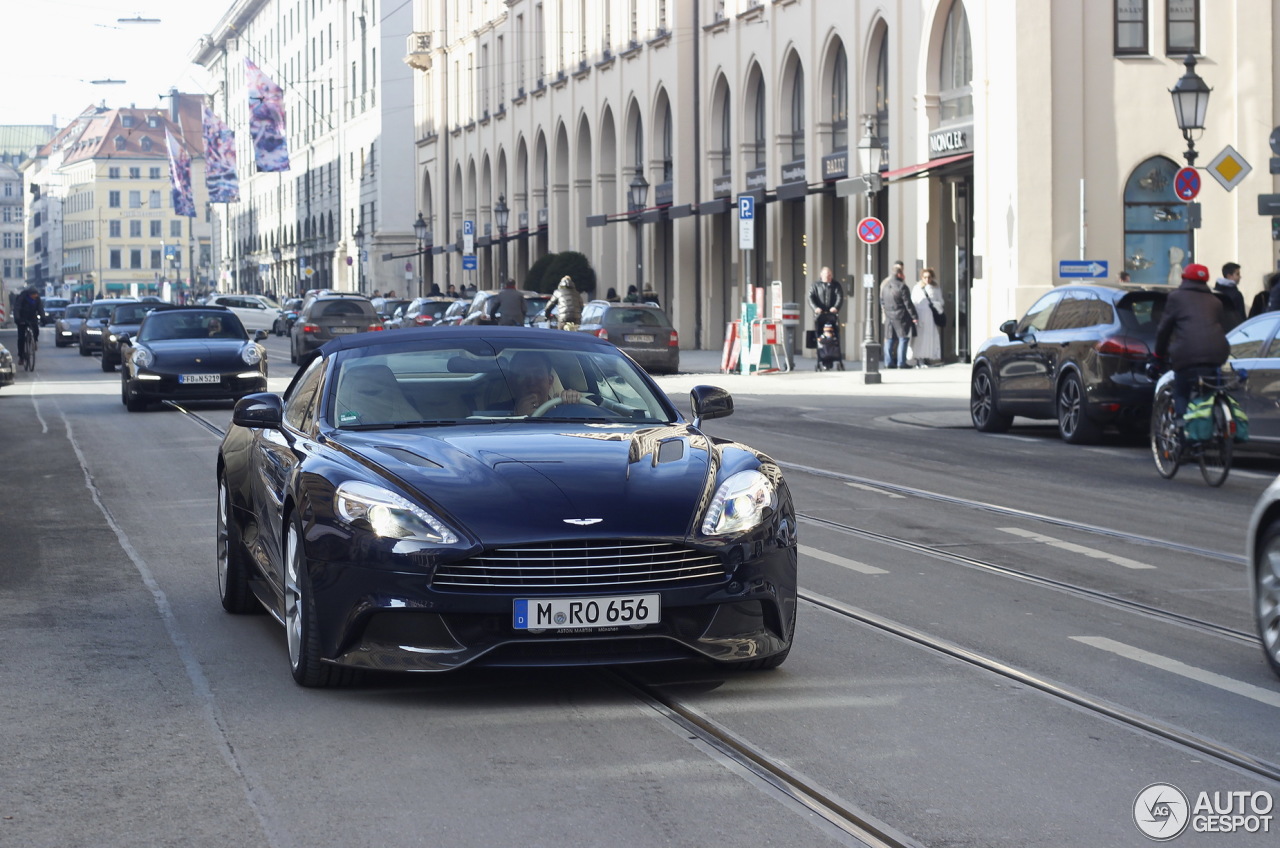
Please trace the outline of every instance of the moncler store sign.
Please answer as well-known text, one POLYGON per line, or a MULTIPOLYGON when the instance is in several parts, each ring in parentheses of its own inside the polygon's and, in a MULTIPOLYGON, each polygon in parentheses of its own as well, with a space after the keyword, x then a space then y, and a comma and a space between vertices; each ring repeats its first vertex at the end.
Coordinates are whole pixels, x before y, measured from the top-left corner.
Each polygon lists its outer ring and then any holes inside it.
POLYGON ((929 140, 930 158, 936 158, 964 153, 973 152, 972 123, 940 129, 930 133, 929 140))

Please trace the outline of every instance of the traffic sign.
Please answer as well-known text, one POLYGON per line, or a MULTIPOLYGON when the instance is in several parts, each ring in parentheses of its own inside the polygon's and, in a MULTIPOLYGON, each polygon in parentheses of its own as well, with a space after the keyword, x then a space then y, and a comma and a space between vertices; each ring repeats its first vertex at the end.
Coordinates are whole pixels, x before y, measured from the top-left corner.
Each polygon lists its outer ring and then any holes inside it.
POLYGON ((1228 192, 1235 188, 1251 171, 1252 167, 1231 145, 1227 145, 1207 166, 1208 171, 1228 192))
POLYGON ((865 217, 857 224, 857 235, 860 241, 866 244, 875 244, 882 240, 884 233, 884 224, 878 218, 872 217, 865 217))
POLYGON ((739 248, 743 250, 754 250, 754 217, 755 197, 750 195, 743 195, 738 198, 739 236, 739 248))
POLYGON ((1201 179, 1198 171, 1192 167, 1183 167, 1175 174, 1175 193, 1180 200, 1189 202, 1197 197, 1201 188, 1201 179))
POLYGON ((477 256, 473 254, 464 254, 462 258, 462 266, 463 270, 477 270, 478 266, 477 256))
POLYGON ((1064 260, 1059 262, 1058 277, 1063 278, 1087 278, 1094 279, 1107 277, 1109 266, 1107 261, 1091 260, 1069 261, 1064 260))
POLYGON ((1276 126, 1273 130, 1269 138, 1269 145, 1273 153, 1280 157, 1280 126, 1276 126))
POLYGON ((475 250, 475 224, 474 220, 463 220, 463 239, 464 243, 463 250, 463 254, 474 254, 475 250))

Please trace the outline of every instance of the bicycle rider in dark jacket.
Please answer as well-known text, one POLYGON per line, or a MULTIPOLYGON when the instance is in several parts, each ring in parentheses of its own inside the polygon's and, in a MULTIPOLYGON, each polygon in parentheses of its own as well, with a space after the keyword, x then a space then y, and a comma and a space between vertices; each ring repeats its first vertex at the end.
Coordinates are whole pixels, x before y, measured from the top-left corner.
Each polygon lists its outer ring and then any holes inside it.
POLYGON ((1176 414, 1182 417, 1198 379, 1214 379, 1229 356, 1230 348, 1226 338, 1223 302, 1208 288, 1209 270, 1204 265, 1190 264, 1183 270, 1181 286, 1169 294, 1157 332, 1155 356, 1174 370, 1174 397, 1176 414))
POLYGON ((25 335, 23 331, 24 327, 30 326, 35 334, 39 333, 40 324, 43 314, 43 304, 38 289, 32 284, 18 294, 15 309, 15 322, 18 332, 18 358, 20 362, 25 362, 25 335))

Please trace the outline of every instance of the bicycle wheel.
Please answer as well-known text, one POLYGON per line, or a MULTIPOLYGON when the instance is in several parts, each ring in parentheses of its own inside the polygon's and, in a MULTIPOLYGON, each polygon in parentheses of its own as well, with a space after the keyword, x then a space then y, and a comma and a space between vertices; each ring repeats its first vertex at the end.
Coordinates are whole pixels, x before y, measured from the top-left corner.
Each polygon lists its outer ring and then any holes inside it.
POLYGON ((29 372, 35 370, 36 348, 36 343, 34 333, 28 328, 24 328, 25 340, 25 370, 29 372))
POLYGON ((1157 396, 1153 408, 1151 422, 1151 448, 1157 471, 1164 479, 1170 479, 1175 475, 1179 467, 1181 448, 1177 417, 1174 410, 1174 401, 1171 393, 1163 392, 1157 396))
POLYGON ((1226 399, 1218 396, 1213 405, 1213 432, 1209 440, 1205 442, 1199 456, 1200 467, 1206 483, 1213 487, 1220 487, 1225 481, 1229 473, 1233 449, 1232 418, 1226 399))

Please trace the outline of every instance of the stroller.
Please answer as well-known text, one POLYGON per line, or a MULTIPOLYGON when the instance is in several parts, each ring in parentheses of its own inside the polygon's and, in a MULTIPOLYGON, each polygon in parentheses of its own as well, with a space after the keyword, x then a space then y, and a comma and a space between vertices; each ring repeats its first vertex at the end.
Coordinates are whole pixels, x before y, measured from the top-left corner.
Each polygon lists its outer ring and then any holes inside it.
POLYGON ((820 327, 816 328, 816 354, 817 360, 814 370, 844 370, 844 361, 839 334, 838 318, 834 315, 827 314, 820 319, 820 327))

